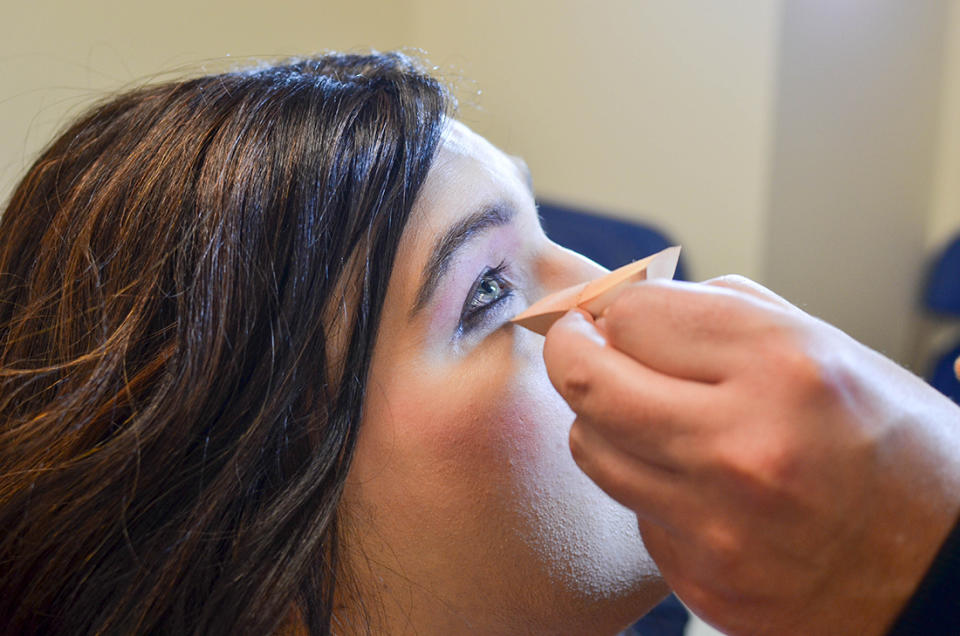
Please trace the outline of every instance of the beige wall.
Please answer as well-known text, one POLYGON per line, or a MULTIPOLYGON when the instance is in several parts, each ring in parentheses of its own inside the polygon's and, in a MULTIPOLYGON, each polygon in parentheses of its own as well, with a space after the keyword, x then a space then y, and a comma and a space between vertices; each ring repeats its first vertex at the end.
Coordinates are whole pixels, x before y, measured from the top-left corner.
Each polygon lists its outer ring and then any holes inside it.
POLYGON ((784 6, 771 174, 764 281, 787 297, 881 351, 901 360, 909 359, 924 254, 937 133, 946 2, 939 0, 802 0, 784 6))
POLYGON ((960 226, 960 10, 952 0, 602 0, 487 0, 306 1, 269 3, 240 0, 144 2, 41 0, 9 4, 0 28, 0 195, 4 195, 51 132, 93 97, 168 69, 218 69, 236 60, 334 49, 421 47, 444 75, 459 82, 462 118, 503 148, 528 158, 540 196, 656 223, 684 244, 694 278, 736 271, 759 279, 886 352, 904 360, 923 251, 960 226))
POLYGON ((257 58, 368 46, 392 48, 408 44, 408 13, 404 2, 377 2, 370 0, 323 2, 270 3, 257 0, 170 0, 160 3, 131 0, 40 0, 6 3, 0 27, 0 189, 4 197, 29 160, 60 125, 95 97, 168 71, 178 74, 223 68, 257 58))
POLYGON ((327 48, 416 46, 425 49, 446 76, 460 81, 464 119, 509 151, 524 155, 532 167, 539 194, 611 213, 651 220, 683 242, 693 274, 701 278, 729 271, 759 275, 776 40, 778 2, 753 0, 719 3, 709 0, 607 0, 597 3, 543 0, 344 2, 263 3, 246 0, 207 2, 172 0, 164 3, 39 1, 9 7, 0 47, 0 163, 0 193, 5 194, 25 164, 68 113, 76 113, 90 97, 171 68, 220 68, 220 58, 309 52, 327 48))
POLYGON ((418 0, 414 39, 440 66, 455 65, 483 91, 478 100, 482 110, 463 108, 463 118, 507 150, 524 156, 532 168, 538 194, 614 214, 653 221, 683 243, 694 275, 702 278, 732 271, 759 276, 767 159, 770 141, 779 3, 766 0, 716 2, 712 0, 646 0, 479 2, 418 0))
POLYGON ((934 185, 926 238, 928 247, 938 248, 947 240, 960 232, 960 1, 948 2, 940 111, 936 168, 934 172, 934 185))

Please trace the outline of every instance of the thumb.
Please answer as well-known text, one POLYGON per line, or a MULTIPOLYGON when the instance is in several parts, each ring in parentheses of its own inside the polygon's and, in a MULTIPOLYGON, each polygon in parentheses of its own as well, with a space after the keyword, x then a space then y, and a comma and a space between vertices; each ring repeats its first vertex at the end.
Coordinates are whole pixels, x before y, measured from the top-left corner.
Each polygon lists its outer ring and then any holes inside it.
POLYGON ((586 373, 591 366, 589 363, 606 348, 607 342, 606 338, 588 313, 579 309, 572 309, 554 323, 547 332, 543 351, 543 355, 548 375, 553 385, 561 395, 572 404, 576 401, 576 394, 585 389, 586 373))

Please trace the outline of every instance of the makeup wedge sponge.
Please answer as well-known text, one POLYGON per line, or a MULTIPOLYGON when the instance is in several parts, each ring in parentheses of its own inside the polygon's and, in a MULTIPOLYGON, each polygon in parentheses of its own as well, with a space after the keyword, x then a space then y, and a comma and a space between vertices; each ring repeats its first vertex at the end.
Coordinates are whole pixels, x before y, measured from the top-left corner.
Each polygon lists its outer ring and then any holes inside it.
POLYGON ((627 285, 645 280, 659 278, 672 279, 676 270, 681 247, 674 246, 619 268, 597 279, 569 287, 544 297, 513 318, 511 322, 545 336, 554 322, 571 309, 577 307, 586 311, 595 318, 599 318, 607 307, 623 290, 627 285))

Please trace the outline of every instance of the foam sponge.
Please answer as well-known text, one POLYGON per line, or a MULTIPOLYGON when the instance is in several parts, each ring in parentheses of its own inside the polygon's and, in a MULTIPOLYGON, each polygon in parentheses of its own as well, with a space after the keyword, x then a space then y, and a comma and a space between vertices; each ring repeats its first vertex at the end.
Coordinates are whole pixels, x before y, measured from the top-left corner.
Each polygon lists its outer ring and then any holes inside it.
POLYGON ((585 310, 595 318, 599 318, 605 310, 627 285, 644 280, 658 278, 672 279, 676 270, 681 247, 674 246, 657 253, 619 268, 595 280, 586 282, 559 291, 542 298, 510 321, 544 336, 554 322, 571 309, 576 307, 585 310))

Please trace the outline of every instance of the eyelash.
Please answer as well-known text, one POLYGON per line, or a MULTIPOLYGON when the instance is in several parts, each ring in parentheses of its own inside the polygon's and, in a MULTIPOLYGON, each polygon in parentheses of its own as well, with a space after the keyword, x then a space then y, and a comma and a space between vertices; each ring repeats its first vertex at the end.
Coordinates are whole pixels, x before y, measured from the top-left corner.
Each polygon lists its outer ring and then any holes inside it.
POLYGON ((494 268, 487 268, 475 281, 465 301, 462 312, 458 331, 465 333, 474 329, 480 325, 487 314, 494 308, 513 295, 513 285, 502 275, 506 269, 506 264, 504 260, 494 268), (494 281, 499 285, 501 293, 497 298, 484 304, 474 304, 483 282, 488 279, 494 281))

